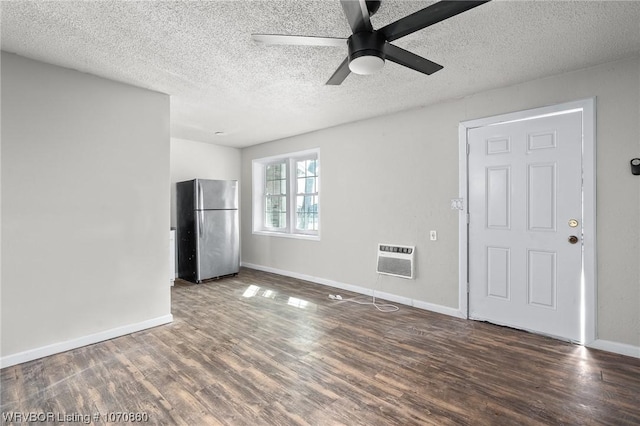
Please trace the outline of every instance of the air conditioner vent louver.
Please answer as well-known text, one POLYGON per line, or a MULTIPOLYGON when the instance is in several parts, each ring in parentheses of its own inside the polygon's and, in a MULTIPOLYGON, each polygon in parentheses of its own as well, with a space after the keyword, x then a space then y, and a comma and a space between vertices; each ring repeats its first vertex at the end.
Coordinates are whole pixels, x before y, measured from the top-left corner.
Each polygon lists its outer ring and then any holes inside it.
POLYGON ((380 243, 378 246, 377 265, 376 269, 377 273, 409 279, 414 279, 414 268, 415 246, 404 246, 389 244, 384 244, 380 243))

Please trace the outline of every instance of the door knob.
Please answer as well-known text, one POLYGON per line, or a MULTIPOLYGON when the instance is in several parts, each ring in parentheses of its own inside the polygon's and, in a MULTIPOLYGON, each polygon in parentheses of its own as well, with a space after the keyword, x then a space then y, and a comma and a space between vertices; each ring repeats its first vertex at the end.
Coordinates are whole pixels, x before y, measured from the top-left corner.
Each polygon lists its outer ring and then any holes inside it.
POLYGON ((578 241, 578 237, 573 235, 568 238, 568 242, 571 244, 576 244, 578 241))

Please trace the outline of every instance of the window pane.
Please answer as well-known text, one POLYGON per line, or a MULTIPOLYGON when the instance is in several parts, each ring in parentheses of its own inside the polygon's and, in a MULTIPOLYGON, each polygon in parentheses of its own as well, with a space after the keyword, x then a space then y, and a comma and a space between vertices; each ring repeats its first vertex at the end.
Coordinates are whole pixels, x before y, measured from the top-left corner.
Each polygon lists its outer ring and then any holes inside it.
POLYGON ((317 159, 308 159, 306 160, 301 160, 296 162, 297 176, 302 177, 317 176, 317 159))
POLYGON ((276 228, 282 228, 286 227, 286 196, 267 196, 265 202, 265 227, 276 228))
POLYGON ((273 181, 267 182, 267 194, 274 195, 286 194, 286 181, 280 180, 275 180, 273 181))
POLYGON ((317 192, 316 187, 316 178, 314 177, 309 177, 306 179, 305 188, 305 193, 313 193, 317 192))
POLYGON ((267 165, 266 170, 266 180, 268 181, 276 179, 276 166, 274 165, 267 165))
POLYGON ((297 194, 312 193, 316 193, 317 189, 316 185, 317 179, 316 177, 309 177, 305 178, 297 178, 297 194))
POLYGON ((266 166, 266 179, 267 181, 271 180, 286 179, 286 163, 278 163, 276 164, 270 164, 266 166))
POLYGON ((269 195, 273 194, 275 193, 274 184, 276 182, 272 181, 267 181, 266 184, 266 194, 269 195))
POLYGON ((279 223, 277 217, 271 212, 267 211, 265 217, 265 227, 272 228, 277 228, 279 223))
POLYGON ((307 169, 308 169, 310 173, 309 175, 316 176, 318 175, 317 170, 317 159, 313 159, 315 160, 310 160, 307 169))
POLYGON ((299 230, 318 230, 317 215, 317 196, 299 196, 296 197, 296 228, 299 230))
POLYGON ((296 162, 297 176, 300 177, 304 177, 306 174, 306 166, 304 161, 298 161, 296 162))

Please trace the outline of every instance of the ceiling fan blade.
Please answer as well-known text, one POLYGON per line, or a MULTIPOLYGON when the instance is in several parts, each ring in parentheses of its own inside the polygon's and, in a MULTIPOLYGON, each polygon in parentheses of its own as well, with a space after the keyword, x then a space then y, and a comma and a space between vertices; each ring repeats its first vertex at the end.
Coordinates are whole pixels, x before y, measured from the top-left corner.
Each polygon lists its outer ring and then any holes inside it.
POLYGON ((338 68, 326 83, 326 85, 340 85, 346 78, 350 74, 349 63, 349 58, 347 57, 341 64, 338 68))
POLYGON ((341 4, 349 24, 353 33, 356 33, 364 31, 373 31, 369 13, 365 0, 341 0, 341 4))
POLYGON ((405 36, 452 17, 488 2, 491 0, 477 1, 441 1, 398 20, 379 29, 378 32, 384 34, 385 38, 389 42, 405 36))
POLYGON ((386 59, 412 69, 419 72, 429 75, 443 68, 443 66, 403 49, 386 42, 385 47, 385 53, 386 59))
POLYGON ((252 34, 252 38, 255 42, 271 45, 295 45, 318 46, 328 46, 343 47, 347 45, 347 39, 345 38, 322 37, 308 36, 286 35, 258 34, 252 34))

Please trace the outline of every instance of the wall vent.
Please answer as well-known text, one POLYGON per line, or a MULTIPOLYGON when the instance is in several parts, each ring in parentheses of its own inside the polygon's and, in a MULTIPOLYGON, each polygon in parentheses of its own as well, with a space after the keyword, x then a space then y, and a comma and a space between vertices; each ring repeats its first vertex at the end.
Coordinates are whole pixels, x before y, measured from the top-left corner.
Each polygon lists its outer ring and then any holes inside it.
POLYGON ((408 279, 414 279, 414 268, 415 246, 404 246, 378 243, 377 266, 376 271, 380 274, 395 276, 408 279))

